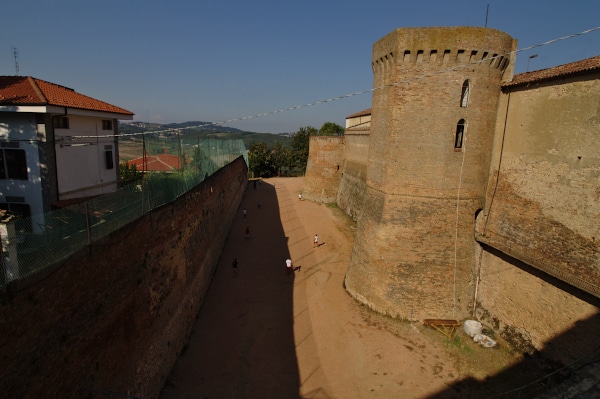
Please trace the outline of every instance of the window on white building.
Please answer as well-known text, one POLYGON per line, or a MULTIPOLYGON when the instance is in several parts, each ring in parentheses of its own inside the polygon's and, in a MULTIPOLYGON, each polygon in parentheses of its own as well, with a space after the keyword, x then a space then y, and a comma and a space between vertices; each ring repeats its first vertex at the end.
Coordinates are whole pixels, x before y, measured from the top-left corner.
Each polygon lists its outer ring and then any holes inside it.
POLYGON ((112 130, 112 120, 102 120, 102 130, 112 130))
POLYGON ((114 164, 113 153, 112 149, 110 150, 105 150, 105 161, 106 169, 112 169, 114 168, 114 164))
POLYGON ((56 129, 69 129, 69 118, 63 116, 53 117, 53 127, 56 129))

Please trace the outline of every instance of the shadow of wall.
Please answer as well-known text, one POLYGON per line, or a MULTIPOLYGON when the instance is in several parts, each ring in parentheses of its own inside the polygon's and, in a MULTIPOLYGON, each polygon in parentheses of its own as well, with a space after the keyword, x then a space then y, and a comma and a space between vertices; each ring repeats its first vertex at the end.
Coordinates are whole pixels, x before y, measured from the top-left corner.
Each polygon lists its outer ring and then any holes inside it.
POLYGON ((229 237, 224 247, 219 264, 185 352, 179 359, 161 395, 161 399, 188 397, 203 398, 298 398, 300 382, 294 337, 294 314, 293 299, 294 273, 288 273, 285 262, 290 256, 288 241, 282 225, 277 191, 274 186, 260 181, 256 186, 249 184, 232 225, 229 237), (237 258, 237 270, 234 274, 232 265, 237 258), (251 233, 246 237, 246 228, 251 233))

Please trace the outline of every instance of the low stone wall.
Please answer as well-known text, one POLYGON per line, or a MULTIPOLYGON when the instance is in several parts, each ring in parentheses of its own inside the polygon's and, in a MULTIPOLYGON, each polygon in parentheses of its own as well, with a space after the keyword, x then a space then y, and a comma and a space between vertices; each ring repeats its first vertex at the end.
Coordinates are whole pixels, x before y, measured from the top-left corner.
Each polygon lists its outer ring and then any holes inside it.
POLYGON ((241 157, 211 176, 200 185, 173 202, 155 210, 71 258, 44 280, 2 297, 0 305, 0 378, 3 396, 13 398, 39 398, 44 397, 69 398, 95 397, 92 392, 104 391, 147 398, 157 398, 178 356, 184 347, 204 298, 247 183, 247 166, 241 157))

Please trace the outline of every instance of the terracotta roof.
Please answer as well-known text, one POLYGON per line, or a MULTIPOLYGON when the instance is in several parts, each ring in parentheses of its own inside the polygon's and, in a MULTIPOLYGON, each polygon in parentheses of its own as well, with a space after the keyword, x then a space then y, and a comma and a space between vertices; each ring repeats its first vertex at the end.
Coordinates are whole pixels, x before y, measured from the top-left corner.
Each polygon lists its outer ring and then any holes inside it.
POLYGON ((600 56, 594 57, 567 64, 560 65, 555 67, 529 72, 519 74, 514 76, 512 81, 503 84, 503 87, 514 86, 529 83, 549 80, 594 70, 600 70, 600 56))
POLYGON ((147 155, 145 158, 145 164, 143 157, 137 158, 127 161, 127 165, 135 165, 137 171, 150 171, 167 172, 181 169, 182 166, 180 157, 166 153, 151 156, 147 155))
POLYGON ((350 115, 345 118, 346 119, 356 118, 357 117, 369 115, 371 114, 371 108, 369 108, 355 113, 350 115))
POLYGON ((76 92, 72 89, 31 77, 11 76, 0 76, 0 105, 50 105, 80 109, 114 113, 128 115, 133 115, 133 113, 127 110, 76 92))

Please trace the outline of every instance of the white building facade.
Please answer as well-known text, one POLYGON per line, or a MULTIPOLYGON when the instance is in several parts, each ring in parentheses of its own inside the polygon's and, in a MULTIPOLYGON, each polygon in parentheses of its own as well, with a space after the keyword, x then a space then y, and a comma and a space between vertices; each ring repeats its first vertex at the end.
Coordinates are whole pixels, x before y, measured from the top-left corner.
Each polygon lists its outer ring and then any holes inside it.
POLYGON ((24 217, 40 215, 67 201, 76 201, 115 191, 119 183, 118 140, 118 119, 132 120, 134 114, 129 111, 78 93, 71 89, 30 77, 0 76, 0 209, 6 209, 24 217))

